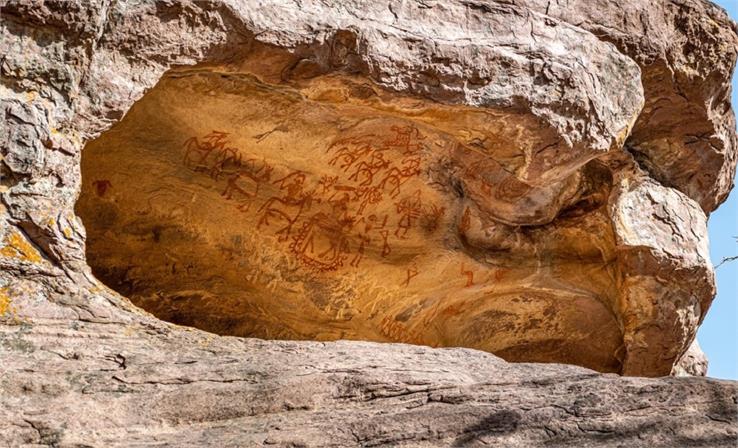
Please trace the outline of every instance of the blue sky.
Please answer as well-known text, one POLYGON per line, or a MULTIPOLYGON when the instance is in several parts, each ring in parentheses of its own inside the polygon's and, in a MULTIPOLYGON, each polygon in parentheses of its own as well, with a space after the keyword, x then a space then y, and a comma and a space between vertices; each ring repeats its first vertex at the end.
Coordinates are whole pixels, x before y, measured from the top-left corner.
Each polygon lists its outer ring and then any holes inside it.
MULTIPOLYGON (((716 270, 718 293, 698 333, 698 339, 703 350, 709 358, 708 376, 735 380, 738 379, 738 260, 731 263, 726 263, 716 270)), ((735 188, 726 202, 711 215, 708 222, 712 261, 716 265, 725 257, 738 255, 738 245, 734 237, 738 236, 738 188, 735 188)), ((738 19, 738 0, 713 0, 727 10, 733 20, 738 19)), ((738 106, 738 78, 734 74, 732 100, 734 108, 738 106)))

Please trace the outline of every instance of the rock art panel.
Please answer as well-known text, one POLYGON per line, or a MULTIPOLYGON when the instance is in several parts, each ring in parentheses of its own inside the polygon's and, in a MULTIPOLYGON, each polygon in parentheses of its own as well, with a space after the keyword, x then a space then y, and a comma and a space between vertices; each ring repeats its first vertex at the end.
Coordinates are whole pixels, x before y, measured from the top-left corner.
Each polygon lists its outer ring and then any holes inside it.
MULTIPOLYGON (((408 101, 363 81, 366 89, 379 92, 371 102, 360 96, 340 103, 311 99, 299 89, 267 84, 253 77, 230 77, 202 71, 168 75, 132 109, 119 125, 86 147, 82 162, 83 186, 77 210, 88 228, 87 254, 96 276, 160 318, 222 334, 268 338, 333 340, 345 338, 481 348, 512 360, 547 361, 561 359, 606 371, 621 370, 623 343, 615 297, 614 239, 604 210, 610 177, 605 166, 594 162, 548 188, 527 184, 488 153, 467 146, 461 137, 431 124, 427 117, 440 114, 437 104, 416 104, 412 114, 386 111, 408 101), (575 257, 565 241, 576 239, 574 226, 589 221, 596 235, 578 243, 575 257), (589 200, 589 209, 552 223, 562 209, 589 200), (544 226, 520 227, 520 223, 548 223, 544 226), (581 282, 585 274, 600 280, 581 282)), ((332 78, 311 80, 310 91, 354 87, 360 80, 332 78)), ((471 111, 456 118, 489 133, 501 125, 483 123, 491 118, 471 111)))

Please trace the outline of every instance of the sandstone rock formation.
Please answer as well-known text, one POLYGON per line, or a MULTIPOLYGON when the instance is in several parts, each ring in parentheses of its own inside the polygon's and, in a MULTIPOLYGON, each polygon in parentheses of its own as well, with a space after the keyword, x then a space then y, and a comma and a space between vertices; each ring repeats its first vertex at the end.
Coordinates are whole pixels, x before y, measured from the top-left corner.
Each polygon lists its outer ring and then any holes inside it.
POLYGON ((698 341, 695 339, 691 346, 688 349, 682 356, 679 361, 674 367, 671 374, 678 376, 704 376, 707 374, 708 362, 707 358, 699 345, 698 341))
POLYGON ((339 341, 334 343, 275 341, 214 337, 201 332, 188 332, 138 318, 134 321, 77 322, 75 331, 67 324, 44 324, 44 333, 31 328, 22 334, 3 330, 3 344, 15 356, 10 376, 4 362, 0 414, 0 444, 4 446, 84 446, 117 447, 146 446, 200 447, 303 446, 309 447, 384 446, 428 447, 524 446, 733 447, 738 436, 735 402, 738 390, 735 383, 694 377, 650 379, 604 375, 578 367, 555 364, 510 364, 491 355, 466 349, 435 349, 418 346, 339 341))
POLYGON ((512 1, 152 1, 0 1, 0 151, 0 369, 0 443, 60 446, 213 445, 327 446, 532 444, 569 445, 732 446, 736 439, 737 384, 699 378, 631 379, 558 364, 509 364, 477 348, 510 361, 576 364, 593 370, 639 376, 705 373, 693 337, 715 294, 705 218, 731 190, 736 162, 735 120, 730 104, 730 79, 738 51, 736 27, 720 9, 703 0, 596 2, 512 1), (148 315, 128 300, 162 319, 235 339, 174 325, 148 315), (410 343, 418 346, 369 343, 358 340, 410 343))

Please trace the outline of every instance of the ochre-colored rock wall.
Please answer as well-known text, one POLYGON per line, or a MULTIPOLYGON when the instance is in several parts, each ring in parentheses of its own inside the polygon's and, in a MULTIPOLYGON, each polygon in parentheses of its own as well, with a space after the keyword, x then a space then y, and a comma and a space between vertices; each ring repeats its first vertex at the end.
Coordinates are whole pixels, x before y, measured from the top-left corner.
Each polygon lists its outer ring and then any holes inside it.
POLYGON ((222 334, 265 338, 331 340, 344 338, 480 348, 517 361, 569 362, 605 371, 621 371, 623 339, 617 316, 618 278, 613 230, 606 209, 613 176, 603 163, 594 161, 552 186, 530 186, 511 173, 526 169, 524 149, 545 147, 540 136, 524 129, 528 118, 512 111, 504 114, 465 108, 454 109, 388 94, 364 81, 331 77, 316 79, 298 89, 268 85, 244 75, 199 71, 169 75, 141 100, 115 128, 86 147, 82 160, 83 186, 77 209, 88 230, 88 259, 98 277, 160 318, 222 334))

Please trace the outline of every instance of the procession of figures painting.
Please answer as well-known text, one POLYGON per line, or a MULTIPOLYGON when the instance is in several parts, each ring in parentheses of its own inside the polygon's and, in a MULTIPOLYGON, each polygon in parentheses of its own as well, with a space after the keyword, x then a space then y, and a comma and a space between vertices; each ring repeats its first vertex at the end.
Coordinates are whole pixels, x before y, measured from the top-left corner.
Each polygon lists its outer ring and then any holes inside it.
MULTIPOLYGON (((189 170, 207 175, 222 186, 221 195, 242 212, 256 214, 257 229, 268 231, 284 244, 303 266, 315 272, 334 271, 344 267, 359 268, 364 257, 371 253, 377 258, 390 257, 395 241, 409 239, 414 228, 432 233, 444 216, 445 209, 424 198, 421 190, 413 186, 411 180, 421 175, 422 152, 427 151, 426 137, 414 126, 391 126, 386 135, 368 134, 337 139, 324 150, 332 175, 317 176, 254 157, 250 157, 240 148, 233 146, 227 132, 215 131, 201 137, 190 137, 184 144, 184 164, 189 170)), ((413 278, 408 273, 407 284, 413 278)))

